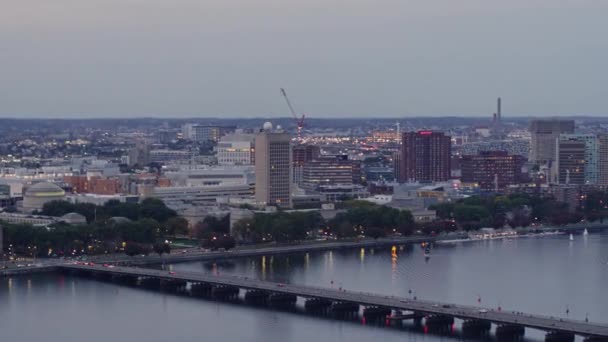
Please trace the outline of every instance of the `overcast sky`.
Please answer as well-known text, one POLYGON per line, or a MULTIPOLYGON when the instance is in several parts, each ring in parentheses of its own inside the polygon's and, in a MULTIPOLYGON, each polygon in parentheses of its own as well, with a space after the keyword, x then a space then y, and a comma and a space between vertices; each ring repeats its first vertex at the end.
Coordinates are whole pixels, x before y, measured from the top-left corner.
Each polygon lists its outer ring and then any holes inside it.
POLYGON ((289 113, 278 89, 285 86, 297 109, 312 117, 347 117, 453 115, 480 116, 494 113, 496 96, 503 97, 503 115, 563 115, 574 114, 605 115, 608 98, 608 1, 604 0, 282 0, 0 0, 0 117, 229 116, 285 116, 289 113))

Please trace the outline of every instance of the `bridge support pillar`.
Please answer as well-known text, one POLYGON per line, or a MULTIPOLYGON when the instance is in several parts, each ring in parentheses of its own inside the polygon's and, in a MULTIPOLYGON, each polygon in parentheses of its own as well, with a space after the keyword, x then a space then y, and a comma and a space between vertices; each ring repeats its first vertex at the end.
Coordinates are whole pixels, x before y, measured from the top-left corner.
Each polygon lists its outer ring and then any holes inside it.
POLYGON ((160 280, 160 289, 167 292, 178 293, 184 293, 186 290, 187 282, 182 280, 170 279, 162 279, 164 280, 160 280))
POLYGON ((359 310, 359 304, 350 302, 334 302, 331 307, 331 311, 335 317, 340 318, 354 318, 358 316, 359 310))
POLYGON ((576 336, 572 333, 562 332, 550 332, 546 334, 545 339, 546 342, 574 342, 576 336))
POLYGON ((584 342, 608 342, 608 337, 593 336, 589 336, 584 339, 584 342))
POLYGON ((491 329, 491 322, 483 320, 467 320, 462 323, 462 331, 465 336, 479 336, 487 334, 491 329))
POLYGON ((269 300, 270 305, 274 307, 287 309, 285 308, 293 308, 295 305, 297 300, 297 296, 295 295, 283 293, 276 293, 270 295, 269 300))
POLYGON ((261 306, 266 305, 268 301, 269 293, 265 291, 254 290, 250 290, 245 293, 245 301, 250 304, 252 305, 261 306))
POLYGON ((213 287, 209 284, 205 283, 193 283, 190 288, 190 292, 191 296, 204 298, 209 297, 211 296, 213 287))
POLYGON ((142 278, 140 281, 140 286, 147 289, 156 290, 160 290, 161 284, 161 283, 160 279, 153 277, 145 277, 147 278, 142 278))
POLYGON ((454 317, 450 316, 442 315, 431 315, 426 317, 425 322, 425 326, 431 331, 447 331, 451 329, 454 322, 454 317))
POLYGON ((525 329, 523 326, 515 325, 498 325, 495 332, 497 339, 504 340, 506 339, 511 340, 518 340, 522 339, 525 334, 525 329))
POLYGON ((363 309, 363 316, 366 320, 368 322, 380 322, 378 321, 384 322, 391 315, 392 311, 392 310, 387 308, 374 306, 368 306, 363 309))
POLYGON ((130 286, 135 286, 138 284, 139 278, 140 277, 128 275, 112 275, 111 277, 111 281, 118 284, 130 286))
POLYGON ((212 288, 212 294, 215 299, 230 301, 235 300, 238 298, 239 293, 239 289, 238 287, 228 286, 217 286, 212 288))
POLYGON ((317 298, 312 298, 305 301, 305 305, 304 306, 305 310, 311 313, 322 314, 327 313, 329 310, 332 304, 332 302, 328 300, 317 298))

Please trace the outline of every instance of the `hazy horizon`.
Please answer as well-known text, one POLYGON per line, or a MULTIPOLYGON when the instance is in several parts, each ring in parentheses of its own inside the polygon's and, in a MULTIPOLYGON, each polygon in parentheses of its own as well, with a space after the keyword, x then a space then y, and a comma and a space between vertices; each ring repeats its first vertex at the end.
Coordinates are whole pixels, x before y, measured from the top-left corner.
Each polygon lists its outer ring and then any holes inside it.
POLYGON ((53 1, 29 0, 6 2, 0 15, 0 118, 240 118, 289 117, 289 113, 278 88, 285 87, 297 110, 312 118, 405 118, 450 116, 491 117, 499 95, 503 100, 503 117, 604 116, 608 71, 603 67, 608 59, 608 46, 603 44, 608 3, 600 0, 513 0, 506 2, 475 0, 450 1, 366 0, 341 1, 215 0, 57 0, 53 1))

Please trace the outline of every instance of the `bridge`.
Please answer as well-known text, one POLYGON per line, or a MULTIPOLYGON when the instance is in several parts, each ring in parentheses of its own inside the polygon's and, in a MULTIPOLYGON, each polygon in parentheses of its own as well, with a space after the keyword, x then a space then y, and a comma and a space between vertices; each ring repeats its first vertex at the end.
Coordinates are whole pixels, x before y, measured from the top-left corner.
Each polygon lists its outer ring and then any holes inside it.
POLYGON ((206 294, 220 298, 237 298, 240 291, 245 291, 245 299, 256 301, 295 304, 298 297, 305 299, 305 307, 311 309, 324 309, 357 315, 362 307, 364 318, 374 318, 393 322, 411 319, 419 323, 424 319, 426 325, 445 327, 453 324, 455 318, 463 320, 463 327, 480 331, 489 331, 492 323, 497 325, 496 334, 523 337, 525 328, 530 328, 546 331, 546 341, 574 341, 575 335, 585 337, 587 341, 608 341, 608 325, 511 311, 499 311, 493 309, 420 300, 385 295, 299 285, 274 283, 245 277, 223 276, 189 272, 174 272, 130 267, 72 264, 59 266, 59 268, 82 275, 108 279, 119 283, 158 289, 162 288, 179 292, 186 292, 191 295, 206 294))

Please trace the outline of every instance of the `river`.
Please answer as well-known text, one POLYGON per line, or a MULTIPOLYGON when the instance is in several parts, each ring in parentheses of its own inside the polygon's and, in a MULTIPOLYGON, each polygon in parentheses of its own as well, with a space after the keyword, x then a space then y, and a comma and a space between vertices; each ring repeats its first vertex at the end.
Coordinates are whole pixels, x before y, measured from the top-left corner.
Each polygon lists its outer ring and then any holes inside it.
MULTIPOLYGON (((354 249, 282 256, 229 260, 216 263, 198 262, 170 265, 171 269, 247 276, 279 282, 312 285, 427 299, 548 315, 608 323, 608 234, 577 235, 571 242, 567 236, 555 236, 473 242, 435 246, 427 260, 420 246, 400 246, 396 248, 354 249)), ((437 341, 453 341, 459 338, 457 328, 453 336, 438 336, 405 329, 365 326, 359 322, 340 321, 294 313, 290 313, 170 295, 78 278, 53 274, 40 274, 0 280, 0 335, 3 341, 31 342, 48 341, 284 341, 344 341, 353 342, 379 340, 392 341, 412 340, 437 341)), ((544 334, 529 330, 525 335, 532 340, 542 340, 544 334)))

